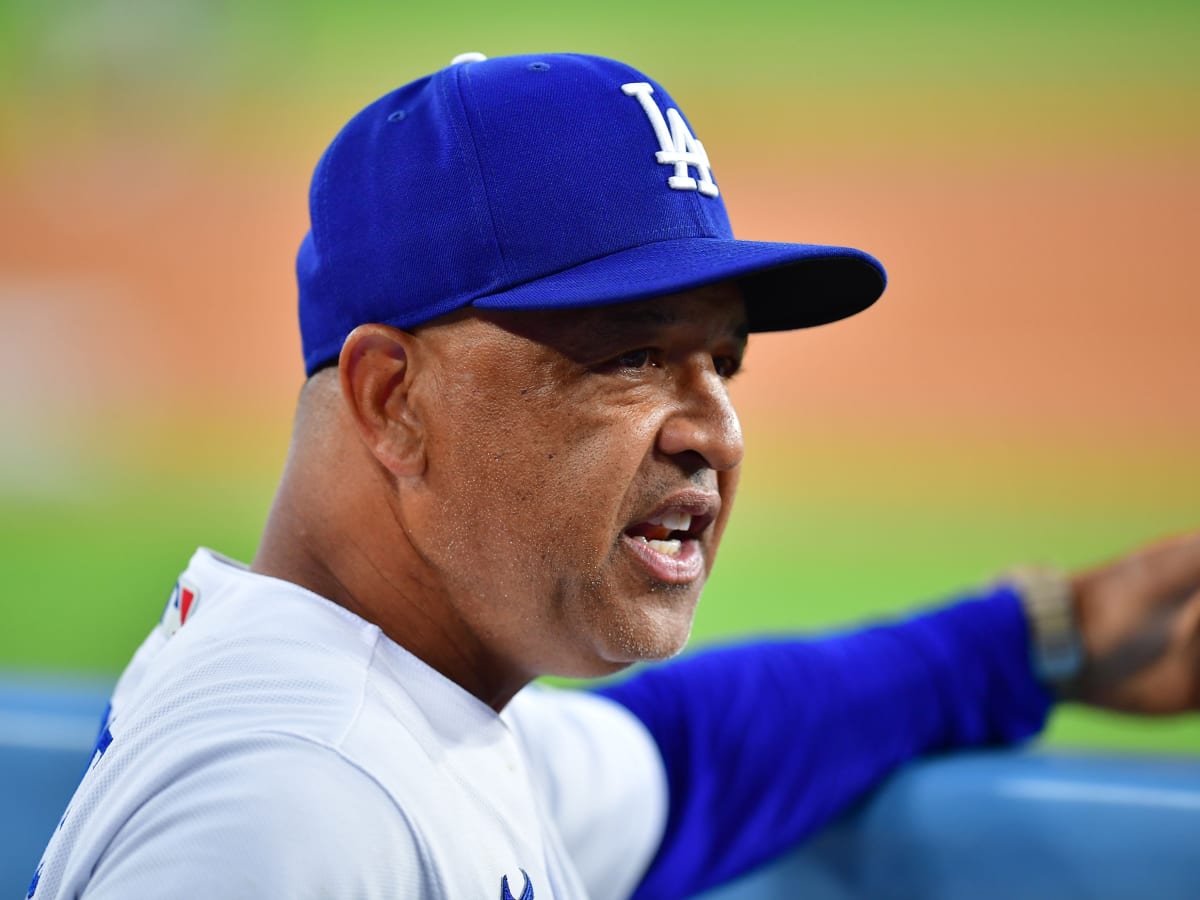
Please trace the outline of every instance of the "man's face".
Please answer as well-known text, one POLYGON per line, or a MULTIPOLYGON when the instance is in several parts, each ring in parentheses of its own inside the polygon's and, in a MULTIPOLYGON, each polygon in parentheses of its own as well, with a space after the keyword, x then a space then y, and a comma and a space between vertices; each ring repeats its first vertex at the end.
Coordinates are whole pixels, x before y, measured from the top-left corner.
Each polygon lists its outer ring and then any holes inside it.
POLYGON ((414 382, 414 401, 422 406, 428 466, 413 502, 418 519, 409 537, 438 580, 462 625, 502 663, 532 674, 595 676, 638 660, 664 658, 682 649, 729 510, 744 449, 739 424, 727 394, 728 380, 739 368, 746 344, 745 308, 736 286, 723 284, 667 297, 592 309, 537 312, 475 311, 421 330, 421 365, 427 377, 414 382))

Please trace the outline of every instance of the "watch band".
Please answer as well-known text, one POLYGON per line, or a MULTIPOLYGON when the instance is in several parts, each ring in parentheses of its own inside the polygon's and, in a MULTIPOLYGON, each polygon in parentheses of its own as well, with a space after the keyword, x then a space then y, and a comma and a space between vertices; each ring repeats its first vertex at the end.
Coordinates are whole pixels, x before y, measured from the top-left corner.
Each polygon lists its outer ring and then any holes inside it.
POLYGON ((1074 678, 1082 667, 1085 655, 1074 607, 1072 586, 1069 578, 1061 571, 1051 567, 1029 566, 1015 569, 1008 573, 1005 580, 1017 590, 1029 624, 1031 641, 1031 658, 1035 672, 1041 680, 1053 686, 1060 686, 1074 678))

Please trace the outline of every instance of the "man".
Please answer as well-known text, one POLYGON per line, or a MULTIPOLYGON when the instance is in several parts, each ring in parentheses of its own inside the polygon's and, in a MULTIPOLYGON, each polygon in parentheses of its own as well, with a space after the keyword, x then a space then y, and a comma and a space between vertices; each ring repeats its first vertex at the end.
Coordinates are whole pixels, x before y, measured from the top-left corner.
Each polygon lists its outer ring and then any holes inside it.
POLYGON ((749 332, 819 325, 867 308, 884 290, 883 268, 855 249, 734 241, 706 152, 661 86, 618 62, 569 54, 487 60, 469 53, 446 69, 392 92, 355 116, 326 151, 312 179, 311 229, 299 252, 300 320, 306 371, 289 458, 257 555, 249 569, 202 549, 179 580, 165 614, 120 680, 91 765, 35 875, 31 897, 559 897, 683 897, 738 875, 819 827, 903 761, 926 750, 1024 738, 1042 726, 1054 692, 1118 708, 1164 713, 1196 707, 1200 693, 1200 537, 1173 540, 1087 574, 1024 573, 950 607, 897 624, 816 642, 774 641, 692 655, 589 694, 528 687, 541 674, 593 677, 680 652, 730 511, 744 447, 726 386, 741 364, 749 332))

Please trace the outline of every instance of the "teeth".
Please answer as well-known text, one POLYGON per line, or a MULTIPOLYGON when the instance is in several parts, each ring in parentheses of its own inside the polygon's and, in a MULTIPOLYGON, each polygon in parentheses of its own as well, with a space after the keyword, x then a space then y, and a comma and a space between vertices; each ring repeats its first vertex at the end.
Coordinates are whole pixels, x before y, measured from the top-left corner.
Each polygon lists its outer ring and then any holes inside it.
POLYGON ((682 541, 677 539, 664 540, 650 539, 639 535, 632 538, 641 542, 658 552, 668 556, 674 557, 678 556, 682 548, 682 541))
POLYGON ((648 519, 649 524, 659 525, 673 531, 686 531, 691 527, 692 515, 684 513, 666 513, 658 517, 648 519))

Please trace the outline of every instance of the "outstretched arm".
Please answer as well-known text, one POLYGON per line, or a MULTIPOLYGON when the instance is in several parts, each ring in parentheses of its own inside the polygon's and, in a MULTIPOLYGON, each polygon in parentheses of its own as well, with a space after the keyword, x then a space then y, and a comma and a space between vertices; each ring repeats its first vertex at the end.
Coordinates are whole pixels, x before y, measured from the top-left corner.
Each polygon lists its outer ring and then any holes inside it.
MULTIPOLYGON (((983 595, 900 623, 814 641, 776 641, 708 651, 650 671, 601 691, 633 712, 655 737, 668 774, 671 805, 664 838, 636 896, 660 898, 686 896, 729 879, 785 850, 832 818, 900 764, 925 751, 1023 739, 1042 728, 1052 695, 1038 680, 1031 667, 1029 626, 1016 589, 1004 584, 983 595)), ((1085 655, 1081 671, 1058 689, 1061 698, 1134 713, 1165 714, 1200 709, 1200 533, 1161 542, 1069 579, 1072 606, 1085 655)))
POLYGON ((663 842, 635 897, 684 897, 728 880, 783 851, 830 820, 901 763, 921 753, 943 748, 1021 739, 1042 728, 1051 698, 1033 675, 1028 662, 1026 624, 1016 593, 1007 588, 902 622, 820 640, 758 643, 707 651, 646 672, 601 692, 630 709, 646 726, 658 744, 668 775, 670 806, 663 842))

